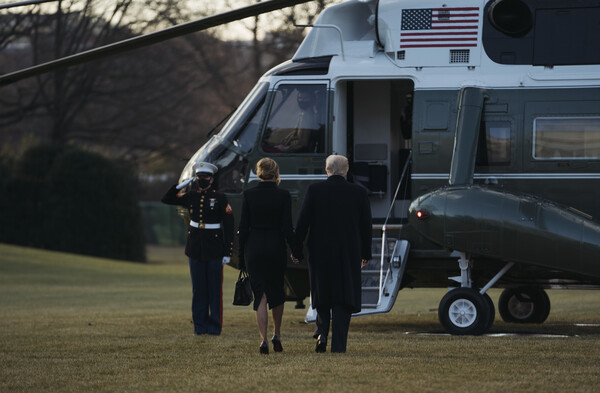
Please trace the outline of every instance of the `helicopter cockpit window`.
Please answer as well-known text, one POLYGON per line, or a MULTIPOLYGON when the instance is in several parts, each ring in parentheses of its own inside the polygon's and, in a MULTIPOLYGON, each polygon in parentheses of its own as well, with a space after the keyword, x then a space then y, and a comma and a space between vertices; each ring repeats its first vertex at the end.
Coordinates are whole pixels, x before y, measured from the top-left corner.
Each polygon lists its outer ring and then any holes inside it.
POLYGON ((479 140, 479 145, 477 159, 477 165, 485 166, 496 165, 509 165, 511 157, 511 150, 510 146, 511 132, 510 122, 506 121, 487 121, 483 123, 479 140))
POLYGON ((216 165, 219 169, 216 175, 216 188, 225 193, 242 193, 249 159, 230 148, 226 147, 229 142, 245 153, 250 152, 254 147, 263 113, 265 99, 268 89, 268 83, 261 83, 254 88, 232 117, 223 128, 219 135, 205 152, 199 157, 216 165))
POLYGON ((278 86, 261 144, 263 151, 273 153, 294 154, 323 153, 325 149, 325 129, 327 106, 327 90, 324 84, 287 84, 278 86))
POLYGON ((221 155, 216 160, 212 162, 219 167, 219 169, 216 175, 217 185, 216 185, 219 191, 227 193, 241 193, 243 189, 248 162, 248 160, 228 149, 223 151, 221 155))
POLYGON ((533 154, 535 159, 600 159, 600 117, 587 117, 573 118, 537 118, 534 122, 533 154))
POLYGON ((254 147, 259 129, 261 118, 262 120, 265 104, 264 106, 265 101, 264 96, 259 106, 255 109, 254 114, 248 118, 246 122, 234 138, 232 142, 235 146, 239 148, 246 153, 250 152, 254 147))
POLYGON ((262 117, 265 99, 268 89, 269 83, 260 83, 253 89, 237 110, 234 115, 223 128, 219 135, 225 139, 230 141, 244 152, 249 152, 254 146, 259 126, 260 121, 262 117))

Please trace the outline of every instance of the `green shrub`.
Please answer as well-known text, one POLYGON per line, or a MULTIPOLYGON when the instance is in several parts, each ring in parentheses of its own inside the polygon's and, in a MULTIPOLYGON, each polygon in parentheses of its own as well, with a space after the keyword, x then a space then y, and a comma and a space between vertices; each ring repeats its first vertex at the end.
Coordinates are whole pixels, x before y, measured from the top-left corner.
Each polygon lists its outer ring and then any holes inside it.
MULTIPOLYGON (((10 243, 103 257, 136 261, 145 261, 143 234, 140 210, 137 202, 134 176, 126 168, 122 168, 99 155, 70 147, 49 145, 34 147, 26 152, 13 166, 14 170, 0 181, 3 192, 0 201, 1 224, 0 241, 10 243)), ((8 170, 0 168, 0 174, 8 170)))

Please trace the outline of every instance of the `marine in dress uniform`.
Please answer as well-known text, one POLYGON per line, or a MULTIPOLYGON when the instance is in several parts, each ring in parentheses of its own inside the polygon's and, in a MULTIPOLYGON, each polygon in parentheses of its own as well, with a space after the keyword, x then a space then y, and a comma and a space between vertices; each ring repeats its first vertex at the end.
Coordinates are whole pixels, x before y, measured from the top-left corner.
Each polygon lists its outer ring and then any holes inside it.
POLYGON ((234 224, 232 209, 225 195, 212 188, 213 178, 218 168, 214 165, 203 161, 194 166, 196 177, 188 179, 177 185, 173 185, 162 198, 163 203, 182 206, 188 209, 190 219, 185 253, 188 257, 193 290, 192 305, 192 312, 195 334, 207 334, 220 335, 222 327, 222 296, 223 264, 229 263, 233 248, 234 224), (193 184, 187 192, 180 191, 186 187, 191 183, 193 184))

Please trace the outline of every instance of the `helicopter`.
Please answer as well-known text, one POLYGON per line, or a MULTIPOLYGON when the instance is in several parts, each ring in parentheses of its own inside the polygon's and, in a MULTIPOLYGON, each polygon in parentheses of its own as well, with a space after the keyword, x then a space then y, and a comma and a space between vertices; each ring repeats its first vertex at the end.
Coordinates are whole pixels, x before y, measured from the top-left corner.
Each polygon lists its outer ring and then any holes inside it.
MULTIPOLYGON (((445 331, 457 335, 481 335, 490 329, 496 316, 495 304, 486 292, 492 287, 504 289, 497 303, 500 316, 507 322, 544 323, 552 307, 546 289, 600 289, 600 200, 596 183, 600 177, 600 5, 593 0, 348 0, 324 9, 310 29, 293 58, 266 72, 224 126, 192 156, 180 175, 180 181, 191 177, 194 164, 203 160, 217 165, 219 190, 226 193, 235 212, 240 212, 243 192, 259 180, 253 169, 257 161, 266 156, 278 161, 282 187, 291 192, 293 214, 298 212, 308 185, 326 178, 324 163, 329 154, 343 154, 350 160, 349 180, 364 187, 369 193, 373 220, 373 258, 362 272, 362 311, 357 316, 389 312, 403 288, 449 288, 438 304, 438 317, 445 331), (301 143, 291 147, 285 141, 301 128, 304 136, 301 143), (311 118, 299 127, 299 113, 311 118)), ((240 17, 240 13, 196 22, 138 41, 133 40, 71 58, 0 77, 0 86, 30 75, 112 54, 240 17)), ((310 292, 306 264, 288 264, 285 280, 287 299, 302 307, 310 292)), ((267 1, 260 5, 274 10, 285 2, 267 1)), ((309 307, 305 321, 314 321, 317 313, 309 307)), ((246 6, 243 16, 259 11, 246 6)))

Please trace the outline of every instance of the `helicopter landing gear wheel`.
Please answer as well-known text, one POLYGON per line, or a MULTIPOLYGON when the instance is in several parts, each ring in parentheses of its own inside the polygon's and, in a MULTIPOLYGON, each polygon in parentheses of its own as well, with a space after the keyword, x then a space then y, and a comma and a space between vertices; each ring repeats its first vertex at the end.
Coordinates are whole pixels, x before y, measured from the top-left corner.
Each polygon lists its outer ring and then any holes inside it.
POLYGON ((439 319, 442 325, 447 332, 454 335, 479 335, 484 333, 490 326, 491 313, 490 306, 484 295, 482 295, 476 290, 471 288, 461 287, 450 291, 441 299, 438 311, 439 319))
POLYGON ((504 290, 499 298, 498 307, 502 319, 507 322, 526 323, 543 323, 548 317, 550 310, 550 301, 547 294, 542 288, 536 287, 521 287, 519 288, 509 288, 504 290))
POLYGON ((495 309, 494 304, 490 296, 486 293, 482 295, 488 304, 489 310, 490 311, 488 320, 487 325, 484 331, 485 332, 486 332, 490 329, 494 322, 495 318, 495 309))
POLYGON ((545 304, 545 309, 544 313, 540 313, 539 319, 538 319, 537 323, 541 323, 545 322, 549 315, 551 309, 551 305, 550 300, 545 290, 541 288, 539 288, 539 290, 542 296, 543 300, 545 304))

